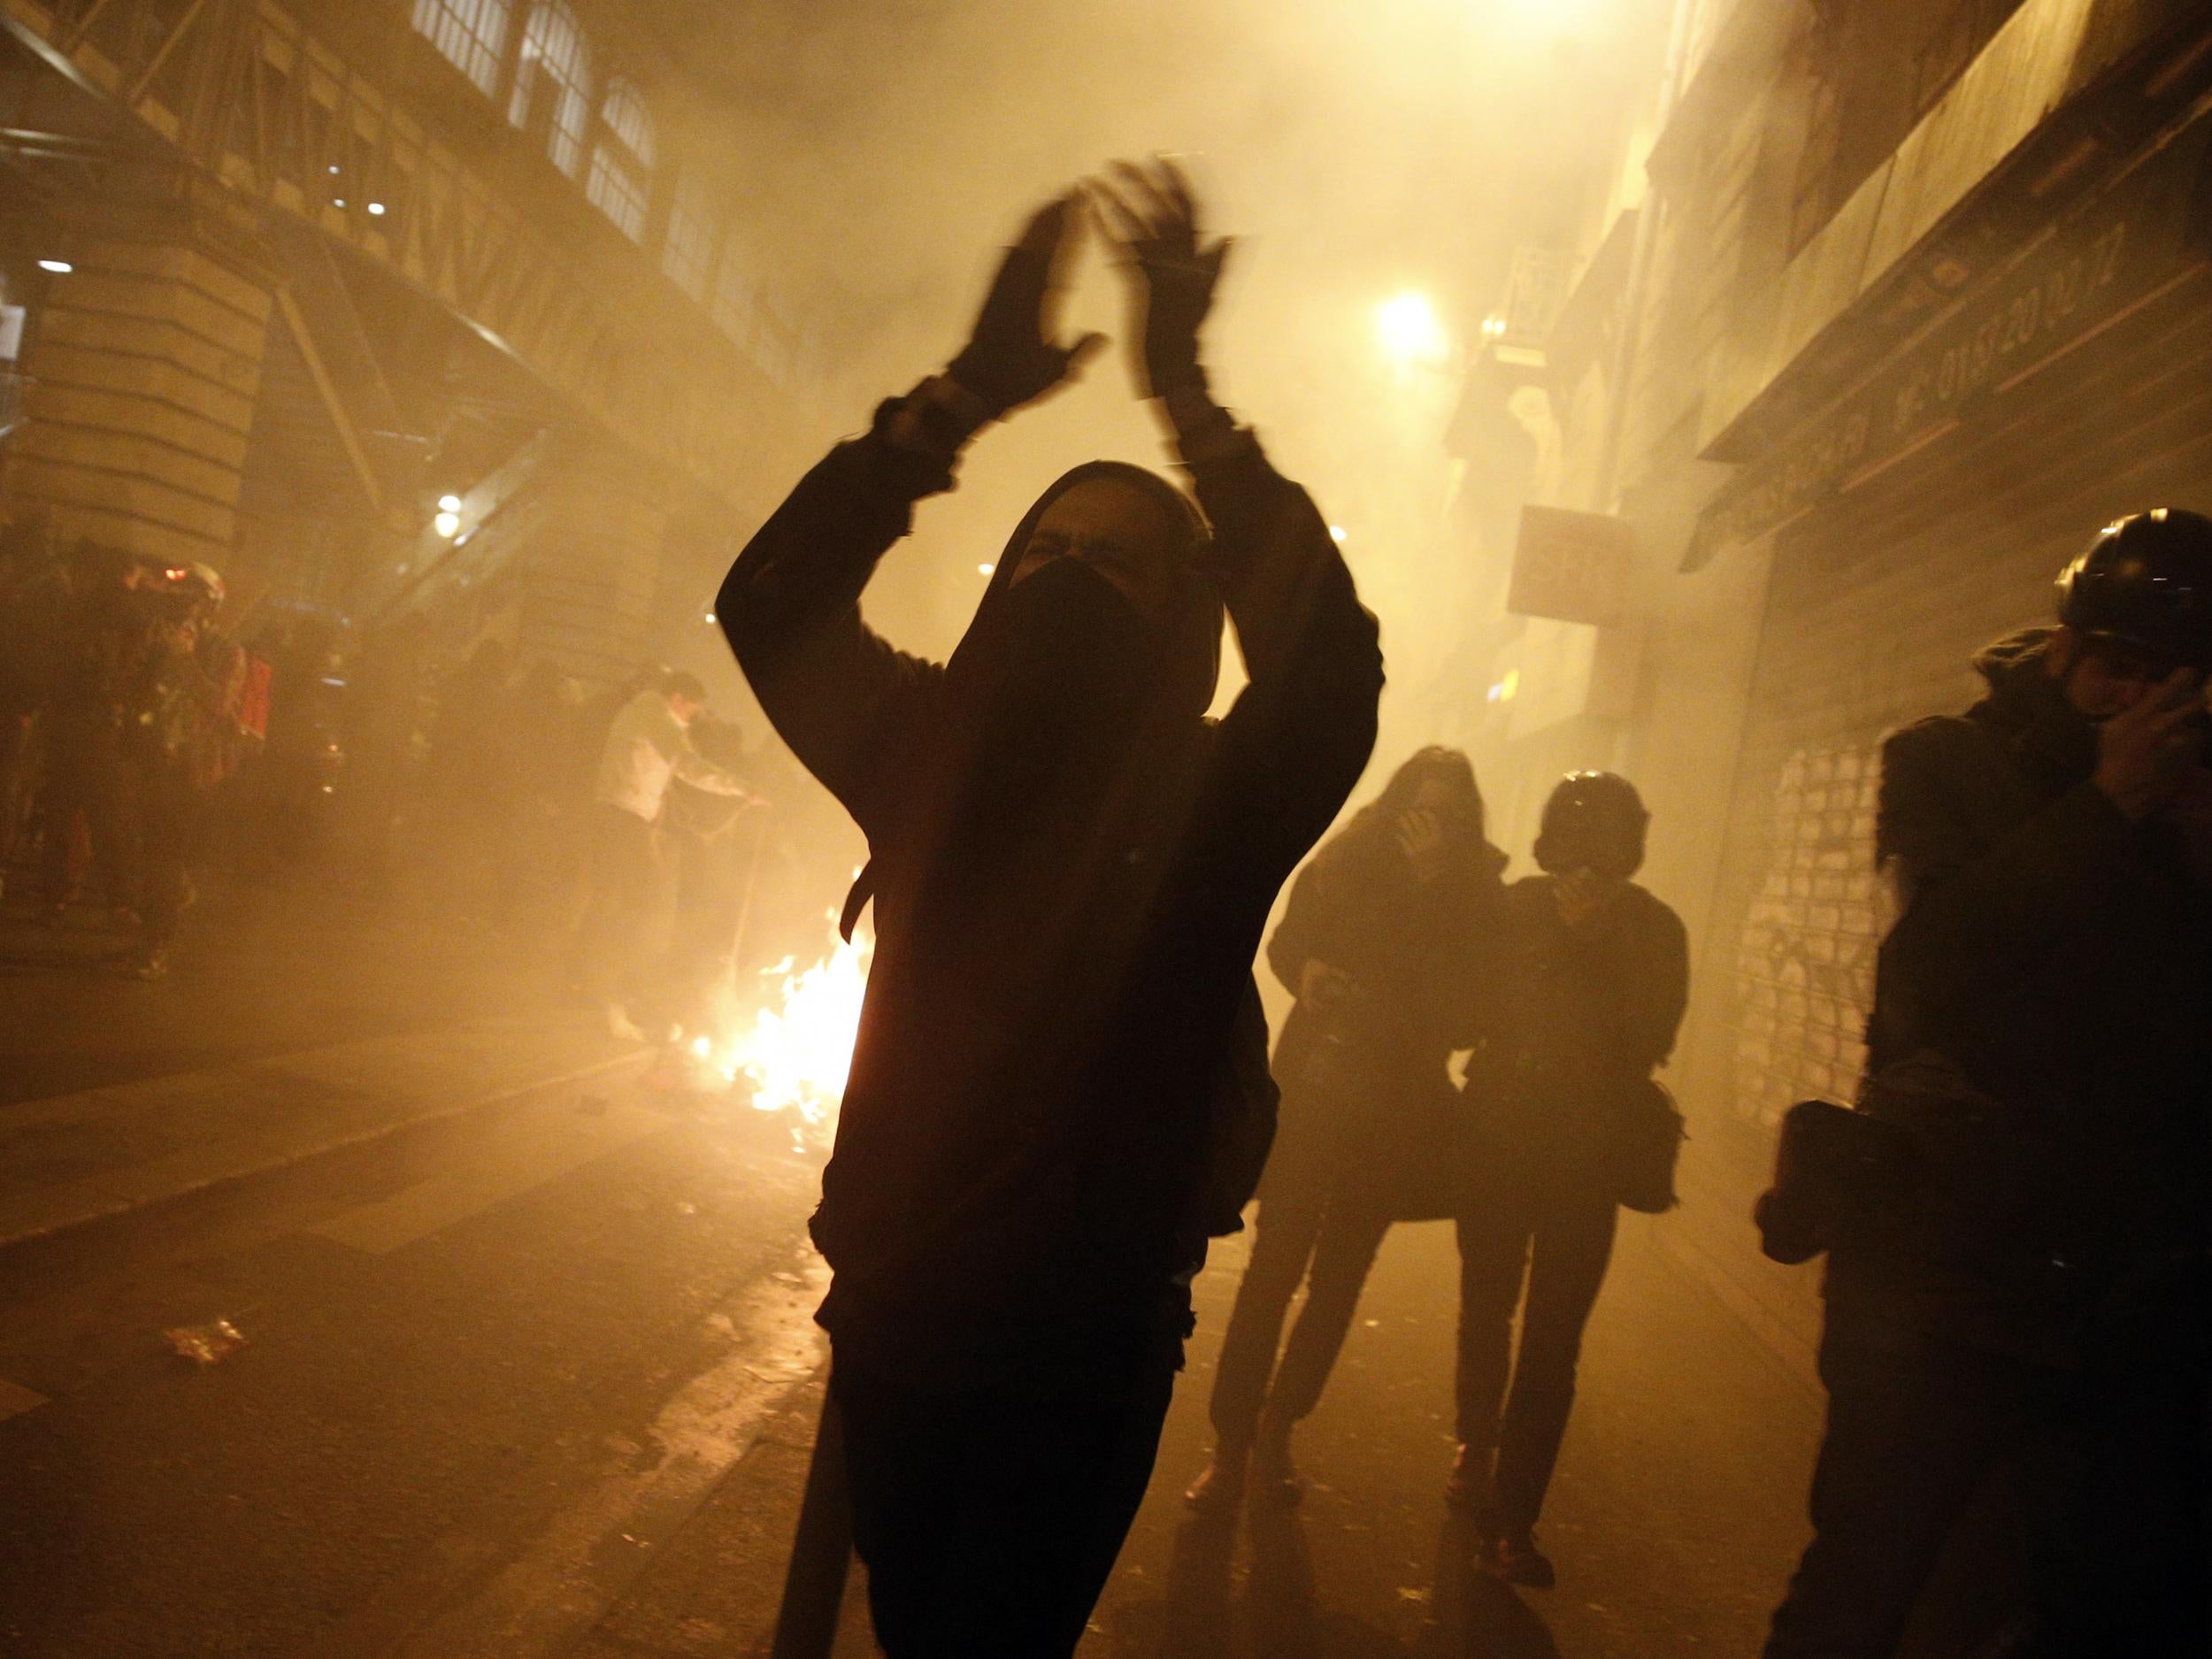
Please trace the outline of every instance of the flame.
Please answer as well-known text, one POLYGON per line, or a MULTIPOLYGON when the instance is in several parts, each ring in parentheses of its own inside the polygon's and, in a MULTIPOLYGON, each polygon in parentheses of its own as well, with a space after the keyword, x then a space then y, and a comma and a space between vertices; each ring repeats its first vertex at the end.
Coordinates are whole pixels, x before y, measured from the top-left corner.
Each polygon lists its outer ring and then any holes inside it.
POLYGON ((849 1074, 874 943, 872 933, 864 926, 849 942, 836 936, 834 911, 828 912, 832 943, 826 956, 797 973, 793 956, 761 972, 761 979, 780 983, 749 1023, 719 1045, 710 1062, 725 1086, 746 1079, 755 1110, 795 1114, 799 1141, 826 1144, 832 1135, 849 1074))

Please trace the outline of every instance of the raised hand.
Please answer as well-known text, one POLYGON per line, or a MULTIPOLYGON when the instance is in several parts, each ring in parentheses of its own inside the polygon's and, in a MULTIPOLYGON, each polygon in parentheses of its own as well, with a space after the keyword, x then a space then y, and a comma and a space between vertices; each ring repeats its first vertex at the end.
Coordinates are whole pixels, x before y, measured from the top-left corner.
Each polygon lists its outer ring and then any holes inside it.
POLYGON ((1425 886, 1433 882, 1445 872, 1449 853, 1441 815, 1430 809, 1415 809, 1399 814, 1396 826, 1396 836, 1417 881, 1425 886))
POLYGON ((1231 242, 1226 238, 1203 243, 1197 206, 1188 178, 1174 162, 1162 156, 1148 169, 1125 161, 1111 164, 1110 177, 1089 180, 1091 201, 1109 237, 1127 254, 1134 314, 1134 367, 1147 395, 1156 398, 1189 386, 1203 387, 1198 334, 1209 313, 1231 242))
POLYGON ((950 377, 979 401, 987 418, 996 419, 1045 396, 1074 377, 1084 363, 1106 343, 1104 335, 1090 332, 1064 344, 1057 340, 1059 311, 1067 268, 1080 243, 1084 230, 1078 196, 1073 194, 1054 199, 1034 214, 1002 259, 966 345, 948 367, 950 377))
POLYGON ((2201 680, 2193 670, 2180 669, 2099 727, 2099 757, 2093 779, 2097 786, 2129 818, 2140 820, 2171 800, 2202 757, 2200 733, 2205 713, 2201 680))

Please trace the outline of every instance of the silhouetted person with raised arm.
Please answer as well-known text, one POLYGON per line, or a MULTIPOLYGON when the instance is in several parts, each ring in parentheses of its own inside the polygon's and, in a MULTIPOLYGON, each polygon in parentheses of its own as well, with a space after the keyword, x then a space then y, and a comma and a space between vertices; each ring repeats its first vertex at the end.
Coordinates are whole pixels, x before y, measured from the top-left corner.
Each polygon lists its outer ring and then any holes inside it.
POLYGON ((1252 1479, 1263 1501, 1294 1503, 1303 1492, 1288 1452, 1292 1429, 1318 1404, 1379 1245, 1393 1222, 1454 1217, 1464 1201, 1463 1107, 1447 1071, 1451 1052, 1467 1047, 1482 944, 1495 925, 1504 856, 1486 840, 1483 802, 1465 755, 1430 747, 1402 764, 1380 795, 1325 844, 1300 873, 1267 951, 1271 970, 1297 998, 1274 1061, 1283 1094, 1281 1124, 1262 1187, 1253 1243, 1217 1363, 1210 1411, 1217 1439, 1213 1459, 1186 1494, 1201 1513, 1233 1513, 1252 1479), (1286 1312, 1302 1280, 1308 1292, 1278 1364, 1277 1349, 1286 1312))
POLYGON ((1143 381, 1195 485, 1196 503, 1164 478, 1118 462, 1081 465, 1050 487, 1016 528, 966 637, 943 666, 897 652, 862 622, 858 597, 922 497, 950 488, 959 455, 978 430, 1055 390, 1100 342, 1055 341, 1056 296, 1082 209, 1072 196, 1043 208, 1003 261, 967 347, 811 471, 735 563, 716 605, 722 627, 778 731, 867 833, 878 943, 835 1147, 812 1230, 836 1277, 818 1317, 830 1333, 856 1547, 866 1563, 878 1637, 892 1655, 1064 1655, 1074 1648, 1147 1484, 1190 1314, 1188 1287, 1209 1233, 1233 1225, 1256 1162, 1236 1122, 1266 1083, 1250 969, 1277 889, 1337 811, 1371 751, 1382 672, 1376 634, 1319 513, 1210 394, 1197 348, 1226 244, 1202 245, 1184 180, 1125 167, 1097 202, 1128 251, 1143 381), (1209 724, 1225 604, 1251 677, 1230 713, 1209 724))

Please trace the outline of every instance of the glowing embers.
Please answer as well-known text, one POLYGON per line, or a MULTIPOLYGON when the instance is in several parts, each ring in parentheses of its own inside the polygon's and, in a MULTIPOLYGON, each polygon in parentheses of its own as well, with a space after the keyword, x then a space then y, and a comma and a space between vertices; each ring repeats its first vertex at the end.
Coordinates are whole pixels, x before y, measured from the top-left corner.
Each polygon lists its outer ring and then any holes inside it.
POLYGON ((826 1147, 832 1138, 849 1073, 874 941, 864 926, 849 942, 835 934, 835 912, 829 912, 831 948, 814 965, 795 972, 795 958, 789 957, 760 973, 766 996, 748 1025, 733 1020, 733 1033, 718 1039, 694 1038, 692 1050, 710 1087, 749 1088, 755 1110, 793 1113, 795 1140, 826 1147))

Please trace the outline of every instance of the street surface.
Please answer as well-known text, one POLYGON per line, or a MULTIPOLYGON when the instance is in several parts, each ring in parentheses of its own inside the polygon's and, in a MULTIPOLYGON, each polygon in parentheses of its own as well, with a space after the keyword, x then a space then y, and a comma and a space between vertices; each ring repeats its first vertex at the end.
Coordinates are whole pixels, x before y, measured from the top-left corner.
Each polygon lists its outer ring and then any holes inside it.
MULTIPOLYGON (((268 1167, 0 1248, 0 1649, 27 1659, 703 1658, 764 1653, 820 1395, 822 1345, 809 1319, 824 1273, 803 1238, 819 1171, 785 1120, 669 1088, 543 989, 543 971, 510 942, 422 918, 340 917, 311 948, 274 899, 242 910, 153 987, 35 961, 8 979, 0 1149, 35 1148, 0 1172, 0 1218, 134 1141, 111 1126, 167 1112, 173 1134, 208 1134, 228 1099, 257 1126, 225 1145, 274 1148, 268 1167), (271 1112, 379 1124, 344 1079, 419 1093, 419 1116, 319 1141, 271 1112), (211 1366, 178 1356, 163 1332, 227 1318, 247 1344, 211 1366)), ((1298 1443, 1313 1489, 1297 1511, 1254 1511, 1240 1527, 1192 1521, 1179 1495, 1206 1453, 1205 1393, 1245 1241, 1225 1241, 1198 1286, 1200 1321, 1150 1495, 1084 1649, 1099 1659, 1752 1654, 1795 1552, 1819 1402, 1659 1247, 1666 1223, 1631 1220, 1586 1346, 1583 1393, 1542 1533, 1561 1570, 1555 1592, 1510 1592, 1469 1568, 1471 1541, 1445 1509, 1455 1256, 1448 1225, 1402 1227, 1386 1244, 1333 1388, 1298 1443)), ((840 1659, 872 1652, 856 1573, 840 1659)))

